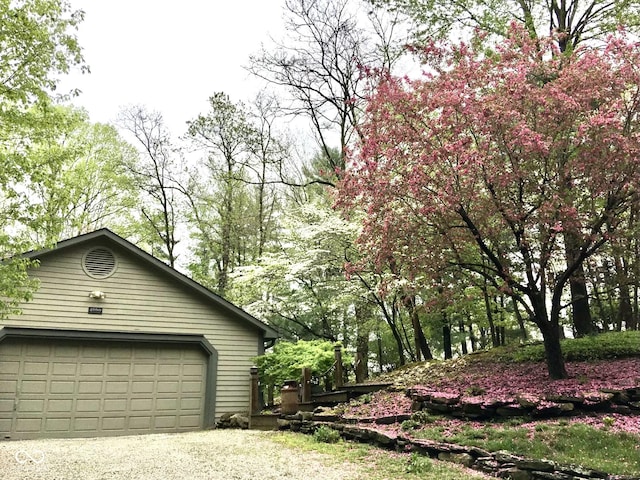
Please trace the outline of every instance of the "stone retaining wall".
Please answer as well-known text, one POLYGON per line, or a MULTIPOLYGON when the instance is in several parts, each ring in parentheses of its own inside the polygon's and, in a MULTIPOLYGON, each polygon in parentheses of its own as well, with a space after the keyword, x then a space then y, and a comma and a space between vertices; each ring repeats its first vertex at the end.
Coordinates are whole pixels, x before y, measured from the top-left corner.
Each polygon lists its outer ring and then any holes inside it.
POLYGON ((340 432, 344 439, 372 444, 383 448, 406 452, 414 452, 444 461, 452 462, 502 478, 517 480, 639 480, 640 477, 616 475, 572 465, 562 465, 552 461, 531 459, 506 452, 490 452, 477 447, 469 447, 420 439, 413 439, 400 435, 395 437, 373 429, 353 425, 314 420, 313 413, 301 412, 296 415, 283 417, 278 422, 279 428, 308 434, 312 434, 320 426, 325 425, 340 432))
POLYGON ((529 395, 521 395, 510 399, 500 400, 478 396, 466 395, 466 396, 426 390, 419 387, 408 388, 406 392, 413 402, 412 411, 424 410, 434 414, 447 415, 474 420, 484 420, 494 418, 520 416, 529 416, 535 418, 547 418, 567 416, 581 413, 604 412, 626 414, 640 414, 640 387, 623 390, 603 390, 571 396, 567 395, 548 395, 541 397, 536 397, 529 395))

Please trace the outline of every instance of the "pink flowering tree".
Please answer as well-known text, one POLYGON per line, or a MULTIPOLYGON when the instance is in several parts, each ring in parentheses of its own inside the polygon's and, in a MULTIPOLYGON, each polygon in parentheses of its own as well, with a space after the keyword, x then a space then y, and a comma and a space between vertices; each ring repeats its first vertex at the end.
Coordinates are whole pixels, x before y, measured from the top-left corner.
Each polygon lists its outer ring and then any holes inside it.
POLYGON ((494 52, 479 51, 468 45, 428 47, 424 52, 425 68, 421 79, 389 78, 380 84, 369 103, 360 146, 353 153, 338 190, 337 205, 345 211, 360 210, 366 215, 359 241, 365 255, 381 267, 394 258, 410 270, 407 276, 422 284, 438 282, 445 271, 464 271, 484 279, 515 299, 539 328, 544 340, 548 372, 552 378, 567 378, 559 340, 563 298, 570 276, 619 231, 621 216, 635 199, 640 172, 640 47, 621 34, 610 38, 603 49, 579 49, 571 53, 558 52, 552 41, 532 40, 523 30, 513 27, 509 40, 494 52), (574 255, 567 259, 564 239, 569 235, 577 242, 574 255))

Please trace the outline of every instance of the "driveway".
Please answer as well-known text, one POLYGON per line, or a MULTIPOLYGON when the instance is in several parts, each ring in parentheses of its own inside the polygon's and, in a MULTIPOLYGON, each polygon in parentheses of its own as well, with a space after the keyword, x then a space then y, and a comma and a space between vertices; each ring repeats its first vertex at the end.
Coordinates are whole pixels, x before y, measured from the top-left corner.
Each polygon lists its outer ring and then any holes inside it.
POLYGON ((133 480, 137 479, 238 480, 269 480, 273 479, 304 480, 319 478, 326 480, 354 479, 360 476, 349 467, 337 464, 329 458, 320 454, 296 451, 269 440, 269 433, 233 430, 214 430, 179 434, 162 434, 82 439, 59 439, 16 441, 0 441, 0 480, 75 480, 112 479, 133 480))

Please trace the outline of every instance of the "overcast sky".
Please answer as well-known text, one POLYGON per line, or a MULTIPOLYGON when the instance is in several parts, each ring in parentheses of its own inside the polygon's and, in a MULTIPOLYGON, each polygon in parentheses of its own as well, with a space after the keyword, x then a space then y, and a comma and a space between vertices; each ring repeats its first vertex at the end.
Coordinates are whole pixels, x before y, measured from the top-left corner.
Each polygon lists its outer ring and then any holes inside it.
POLYGON ((269 34, 280 37, 283 0, 106 0, 69 0, 74 8, 84 10, 86 15, 77 35, 92 73, 85 75, 73 74, 64 79, 63 88, 78 88, 83 92, 73 103, 87 109, 93 122, 109 122, 115 119, 121 107, 138 103, 162 113, 166 124, 176 136, 185 132, 185 122, 206 111, 208 97, 216 91, 227 92, 233 101, 249 100, 260 87, 241 66, 247 65, 249 55, 259 50, 262 42, 268 42, 269 34))

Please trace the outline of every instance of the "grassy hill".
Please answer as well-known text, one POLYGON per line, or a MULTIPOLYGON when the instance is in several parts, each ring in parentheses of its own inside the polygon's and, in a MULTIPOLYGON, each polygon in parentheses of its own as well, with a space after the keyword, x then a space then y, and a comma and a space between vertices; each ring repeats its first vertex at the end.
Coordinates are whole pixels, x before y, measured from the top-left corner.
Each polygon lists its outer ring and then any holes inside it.
POLYGON ((629 389, 640 389, 640 332, 618 332, 580 339, 563 341, 563 348, 570 378, 565 380, 550 380, 547 375, 542 344, 494 349, 447 361, 434 361, 411 364, 375 379, 394 383, 391 388, 337 407, 336 412, 353 421, 369 421, 374 417, 387 417, 395 415, 412 415, 411 419, 402 423, 374 427, 414 437, 480 447, 492 451, 503 450, 535 458, 544 458, 562 463, 576 464, 614 474, 640 475, 640 402, 632 402, 617 411, 595 409, 587 413, 577 408, 557 418, 540 418, 527 415, 481 421, 423 412, 414 412, 416 402, 406 395, 408 387, 447 402, 451 397, 460 402, 469 401, 492 405, 504 405, 509 402, 538 401, 545 409, 550 398, 568 398, 585 403, 601 401, 599 395, 614 395, 608 392, 629 389))

